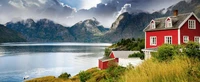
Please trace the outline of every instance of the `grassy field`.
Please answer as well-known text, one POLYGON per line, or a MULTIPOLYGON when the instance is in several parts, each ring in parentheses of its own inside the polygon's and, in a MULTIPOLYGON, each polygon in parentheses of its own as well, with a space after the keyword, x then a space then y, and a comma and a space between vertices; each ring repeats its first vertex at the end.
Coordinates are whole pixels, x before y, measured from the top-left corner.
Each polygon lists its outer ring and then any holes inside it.
POLYGON ((170 62, 157 62, 152 59, 150 60, 145 61, 143 64, 135 68, 131 68, 127 70, 123 76, 121 77, 124 82, 133 82, 131 81, 138 82, 200 82, 200 64, 199 60, 192 59, 182 56, 184 57, 177 57, 173 60, 170 62))

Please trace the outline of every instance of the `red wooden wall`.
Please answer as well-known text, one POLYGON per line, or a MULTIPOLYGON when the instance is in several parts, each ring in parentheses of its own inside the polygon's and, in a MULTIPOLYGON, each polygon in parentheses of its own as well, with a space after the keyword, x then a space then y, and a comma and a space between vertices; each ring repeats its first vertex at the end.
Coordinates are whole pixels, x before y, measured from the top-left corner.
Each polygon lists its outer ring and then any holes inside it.
POLYGON ((146 32, 146 48, 154 48, 162 45, 163 43, 164 45, 164 40, 165 36, 172 36, 172 44, 178 44, 178 30, 176 29, 172 30, 167 30, 153 31, 146 32), (157 38, 157 45, 153 46, 150 45, 150 36, 156 36, 157 38))
POLYGON ((180 32, 180 41, 182 45, 183 43, 183 36, 189 36, 189 40, 192 41, 194 41, 194 36, 200 36, 200 24, 197 19, 193 16, 190 18, 188 19, 192 19, 196 20, 196 29, 188 29, 188 21, 181 27, 180 32))

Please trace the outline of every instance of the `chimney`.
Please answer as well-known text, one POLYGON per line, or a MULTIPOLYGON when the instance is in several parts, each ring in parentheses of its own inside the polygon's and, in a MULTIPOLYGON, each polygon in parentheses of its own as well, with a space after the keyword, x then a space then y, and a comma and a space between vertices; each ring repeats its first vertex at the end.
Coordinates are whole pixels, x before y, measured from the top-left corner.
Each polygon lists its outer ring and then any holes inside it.
POLYGON ((178 16, 178 10, 174 10, 173 12, 174 16, 178 16))

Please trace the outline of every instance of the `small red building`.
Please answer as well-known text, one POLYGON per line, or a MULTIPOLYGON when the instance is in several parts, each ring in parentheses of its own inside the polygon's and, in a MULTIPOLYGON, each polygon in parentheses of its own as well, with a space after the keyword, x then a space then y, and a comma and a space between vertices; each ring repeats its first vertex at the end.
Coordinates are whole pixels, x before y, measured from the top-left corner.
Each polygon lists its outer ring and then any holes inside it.
POLYGON ((105 58, 107 57, 105 57, 101 59, 99 59, 99 68, 101 69, 105 69, 109 67, 108 64, 109 61, 114 61, 119 64, 121 62, 118 60, 123 59, 127 59, 130 54, 137 53, 141 53, 138 51, 112 51, 109 56, 110 57, 105 58))
POLYGON ((200 22, 198 18, 194 13, 178 14, 178 10, 175 10, 173 16, 159 18, 153 19, 151 20, 149 25, 144 29, 145 35, 145 49, 141 50, 145 52, 145 59, 147 59, 151 57, 150 51, 151 52, 156 51, 158 46, 160 46, 163 44, 176 44, 178 45, 186 43, 190 41, 194 41, 199 43, 200 41, 200 22))
POLYGON ((109 67, 108 64, 110 61, 113 61, 117 63, 119 62, 119 59, 117 58, 112 57, 110 56, 111 57, 99 59, 99 67, 102 71, 102 69, 107 69, 109 67))

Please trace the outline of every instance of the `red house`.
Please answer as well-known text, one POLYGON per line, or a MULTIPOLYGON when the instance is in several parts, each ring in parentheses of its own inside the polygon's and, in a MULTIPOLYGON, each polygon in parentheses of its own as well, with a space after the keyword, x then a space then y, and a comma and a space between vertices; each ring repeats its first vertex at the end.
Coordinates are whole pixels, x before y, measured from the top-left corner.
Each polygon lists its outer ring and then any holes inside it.
POLYGON ((101 59, 99 59, 99 68, 101 69, 105 69, 109 67, 108 64, 109 61, 115 61, 119 66, 121 62, 122 63, 126 65, 130 64, 130 62, 126 62, 128 63, 121 61, 118 60, 123 59, 121 60, 127 59, 131 59, 127 57, 130 56, 128 55, 135 53, 141 53, 138 51, 112 51, 109 56, 110 57, 105 57, 101 59))
POLYGON ((114 57, 115 56, 111 53, 109 57, 107 58, 105 57, 101 59, 99 59, 99 67, 102 71, 102 69, 107 69, 109 67, 108 64, 110 61, 113 61, 118 63, 119 61, 119 59, 114 57))
POLYGON ((175 10, 173 16, 159 18, 153 19, 151 20, 149 25, 144 29, 145 35, 145 49, 141 50, 145 53, 145 59, 147 59, 151 57, 150 51, 151 52, 156 51, 158 46, 160 46, 163 44, 176 44, 178 45, 186 43, 190 41, 198 42, 199 44, 200 40, 200 22, 197 16, 193 13, 178 14, 178 10, 175 10))

